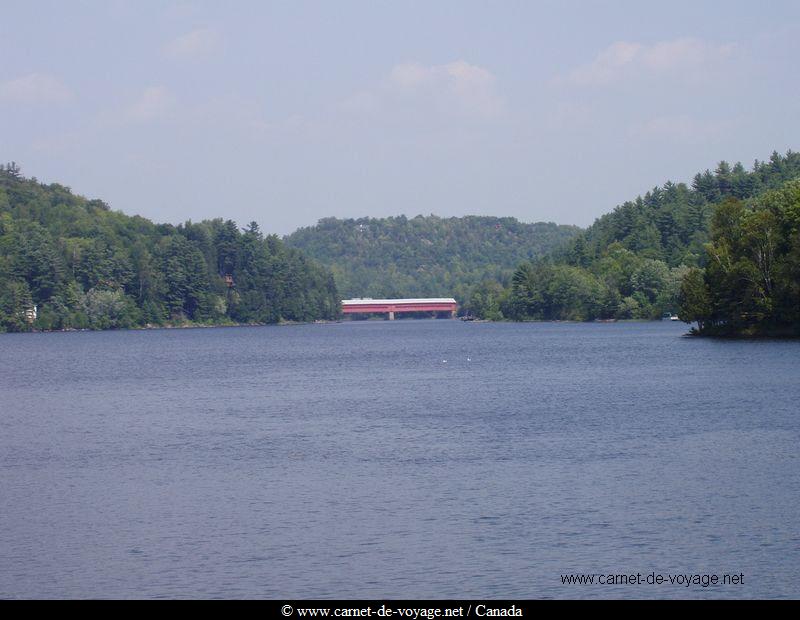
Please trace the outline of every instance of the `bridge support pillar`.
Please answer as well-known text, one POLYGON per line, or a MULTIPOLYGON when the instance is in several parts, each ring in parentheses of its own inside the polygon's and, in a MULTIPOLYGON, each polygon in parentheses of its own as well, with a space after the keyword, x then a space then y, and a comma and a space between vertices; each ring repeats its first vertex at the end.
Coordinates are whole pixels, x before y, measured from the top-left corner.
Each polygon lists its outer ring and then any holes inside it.
POLYGON ((395 320, 395 312, 393 311, 389 311, 389 320, 391 321, 395 320))

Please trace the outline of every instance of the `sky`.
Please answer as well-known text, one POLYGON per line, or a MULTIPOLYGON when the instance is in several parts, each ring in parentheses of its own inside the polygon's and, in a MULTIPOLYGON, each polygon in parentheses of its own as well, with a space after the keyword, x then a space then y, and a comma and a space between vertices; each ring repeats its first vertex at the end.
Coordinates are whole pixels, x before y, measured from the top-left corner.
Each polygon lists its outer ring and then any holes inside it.
POLYGON ((0 0, 0 161, 17 161, 24 175, 62 184, 124 212, 174 224, 223 216, 244 225, 255 219, 267 233, 285 234, 325 217, 494 215, 585 226, 619 204, 669 180, 690 182, 693 175, 724 160, 746 164, 800 147, 800 1, 522 1, 242 0, 179 2, 147 0, 0 0))

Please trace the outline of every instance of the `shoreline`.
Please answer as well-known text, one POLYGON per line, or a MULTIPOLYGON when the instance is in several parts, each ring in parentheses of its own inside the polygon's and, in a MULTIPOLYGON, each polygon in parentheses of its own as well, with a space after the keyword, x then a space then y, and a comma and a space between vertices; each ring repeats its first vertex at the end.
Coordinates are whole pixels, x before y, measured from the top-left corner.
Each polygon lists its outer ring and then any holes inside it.
POLYGON ((769 340, 800 340, 800 331, 794 328, 777 329, 760 331, 735 331, 731 332, 721 331, 715 332, 703 331, 693 328, 687 334, 687 336, 697 338, 707 338, 721 340, 750 340, 754 341, 769 340))
POLYGON ((315 320, 313 321, 283 321, 272 323, 251 322, 247 323, 220 323, 216 324, 204 323, 172 324, 159 325, 155 324, 147 324, 143 326, 139 326, 120 328, 113 328, 95 329, 89 328, 43 329, 33 329, 28 331, 6 332, 0 332, 0 336, 11 334, 42 334, 65 333, 106 332, 140 331, 196 329, 230 328, 245 327, 288 326, 341 323, 341 320, 315 320))
MULTIPOLYGON (((350 323, 365 323, 390 322, 385 319, 370 319, 358 320, 336 319, 319 319, 312 321, 281 321, 273 323, 252 322, 244 323, 188 323, 159 325, 155 324, 122 328, 93 329, 89 328, 46 329, 33 329, 28 331, 10 332, 0 332, 0 336, 7 334, 41 334, 91 332, 148 331, 161 330, 204 329, 248 327, 319 325, 350 323)), ((512 323, 523 324, 540 323, 599 324, 630 323, 650 323, 663 322, 659 319, 626 319, 581 321, 575 320, 533 320, 519 321, 482 319, 471 321, 460 321, 456 319, 447 319, 465 323, 512 323)), ((689 332, 685 335, 704 337, 723 337, 689 332)), ((406 322, 433 320, 446 320, 446 319, 399 319, 406 322)))

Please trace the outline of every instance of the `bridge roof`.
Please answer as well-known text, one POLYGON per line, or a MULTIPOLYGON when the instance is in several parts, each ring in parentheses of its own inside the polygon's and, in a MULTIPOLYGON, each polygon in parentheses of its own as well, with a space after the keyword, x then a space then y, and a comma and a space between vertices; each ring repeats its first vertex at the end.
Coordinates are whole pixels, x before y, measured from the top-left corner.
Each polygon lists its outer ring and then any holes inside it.
POLYGON ((397 299, 379 299, 359 298, 355 299, 342 300, 342 304, 351 305, 375 305, 392 304, 396 305, 405 304, 427 304, 434 303, 445 304, 443 303, 456 304, 455 298, 419 298, 397 299))

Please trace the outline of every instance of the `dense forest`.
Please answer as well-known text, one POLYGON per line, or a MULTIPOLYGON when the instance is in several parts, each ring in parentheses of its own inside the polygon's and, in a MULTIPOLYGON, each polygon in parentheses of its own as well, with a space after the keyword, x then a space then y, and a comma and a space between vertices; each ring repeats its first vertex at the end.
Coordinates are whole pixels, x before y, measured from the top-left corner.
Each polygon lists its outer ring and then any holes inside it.
POLYGON ((340 312, 339 298, 331 273, 272 235, 264 236, 255 222, 242 231, 233 222, 220 219, 180 225, 155 224, 144 218, 113 211, 104 202, 75 195, 66 187, 24 178, 15 163, 0 167, 0 331, 26 331, 36 329, 102 329, 157 325, 267 323, 336 318, 340 312))
POLYGON ((746 203, 800 176, 800 154, 789 151, 785 156, 774 152, 768 161, 756 161, 749 171, 740 163, 720 162, 715 169, 696 174, 690 184, 668 182, 602 216, 586 230, 546 223, 524 224, 512 218, 474 217, 450 218, 430 217, 370 219, 322 219, 316 226, 301 229, 284 239, 290 245, 300 249, 332 269, 340 292, 349 297, 455 296, 461 307, 461 313, 494 320, 656 319, 679 311, 683 279, 703 272, 709 260, 707 245, 712 239, 711 224, 715 211, 732 199, 746 203))
POLYGON ((454 297, 463 304, 475 286, 483 280, 508 285, 514 270, 519 263, 546 255, 577 234, 580 228, 549 223, 526 224, 510 217, 499 218, 474 216, 445 218, 421 215, 411 218, 404 217, 346 219, 328 218, 320 220, 316 226, 300 229, 284 239, 287 244, 299 249, 332 269, 339 291, 346 297, 454 297))
POLYGON ((800 336, 800 180, 787 181, 780 189, 768 192, 749 204, 734 198, 727 199, 716 208, 712 218, 710 243, 706 245, 707 257, 705 270, 693 269, 684 279, 681 292, 681 318, 688 322, 698 322, 698 334, 749 336, 765 335, 800 336))
MULTIPOLYGON (((680 304, 682 283, 687 276, 697 281, 698 273, 707 273, 710 282, 717 279, 717 267, 711 263, 715 248, 732 229, 718 224, 714 233, 710 225, 735 203, 743 210, 744 204, 800 176, 800 154, 789 152, 784 156, 774 153, 766 163, 757 161, 749 172, 739 163, 732 166, 723 161, 713 170, 697 174, 690 185, 669 182, 599 218, 593 225, 548 257, 519 265, 509 286, 501 286, 496 282, 485 282, 472 292, 466 310, 480 316, 518 320, 656 319, 664 314, 677 312, 680 304)), ((782 234, 791 235, 785 225, 782 234)))
POLYGON ((259 323, 329 319, 340 315, 340 296, 357 297, 455 296, 463 313, 494 320, 656 319, 668 313, 697 324, 699 334, 799 334, 800 312, 800 155, 791 151, 754 164, 751 170, 724 162, 695 176, 691 184, 668 182, 604 215, 586 230, 549 223, 524 224, 513 218, 480 217, 442 218, 434 216, 321 220, 316 226, 301 229, 281 241, 275 235, 264 236, 254 222, 241 231, 233 221, 218 219, 174 226, 112 211, 106 203, 74 195, 68 188, 23 177, 16 165, 0 166, 0 331, 43 329, 96 329, 159 325, 259 323))

